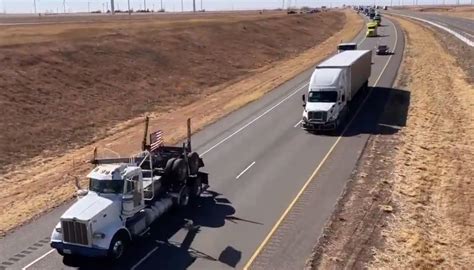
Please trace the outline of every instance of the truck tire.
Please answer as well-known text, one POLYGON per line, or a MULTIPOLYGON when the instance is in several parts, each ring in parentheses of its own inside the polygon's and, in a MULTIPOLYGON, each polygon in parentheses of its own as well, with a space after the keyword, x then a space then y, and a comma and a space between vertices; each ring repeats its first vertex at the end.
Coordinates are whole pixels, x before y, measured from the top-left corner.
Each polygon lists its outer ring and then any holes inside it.
POLYGON ((199 167, 199 155, 195 152, 191 152, 193 153, 189 153, 187 157, 188 159, 189 168, 190 172, 191 175, 195 175, 198 173, 199 167))
POLYGON ((177 205, 180 207, 186 207, 188 204, 190 199, 190 195, 188 186, 184 185, 181 189, 179 193, 178 199, 177 201, 177 205))
POLYGON ((180 158, 178 158, 173 162, 172 169, 173 180, 179 183, 184 182, 185 182, 187 175, 187 168, 186 164, 184 160, 180 158))
POLYGON ((191 192, 190 190, 191 196, 191 200, 194 201, 198 198, 199 198, 202 192, 202 183, 200 178, 198 177, 196 178, 195 178, 191 186, 190 185, 191 192))
POLYGON ((109 259, 114 260, 114 261, 120 259, 123 255, 128 245, 129 239, 125 236, 123 232, 118 232, 113 238, 110 245, 108 252, 108 255, 109 259))
POLYGON ((171 158, 167 161, 164 171, 164 177, 166 178, 171 176, 172 172, 172 170, 173 164, 176 159, 175 158, 171 158))

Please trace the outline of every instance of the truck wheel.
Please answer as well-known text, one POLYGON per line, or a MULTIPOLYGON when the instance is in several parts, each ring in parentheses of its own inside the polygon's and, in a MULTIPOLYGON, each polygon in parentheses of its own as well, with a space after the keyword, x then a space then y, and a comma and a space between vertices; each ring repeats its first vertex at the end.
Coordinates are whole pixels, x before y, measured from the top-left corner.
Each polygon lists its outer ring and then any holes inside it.
POLYGON ((170 177, 172 173, 173 165, 173 164, 176 159, 175 158, 171 158, 167 161, 164 171, 164 177, 167 178, 165 177, 170 177))
POLYGON ((191 199, 194 200, 198 198, 201 194, 202 192, 202 185, 201 180, 199 177, 195 179, 191 187, 191 199))
POLYGON ((185 162, 183 159, 179 158, 174 161, 172 167, 172 173, 175 181, 180 182, 184 182, 187 176, 187 167, 185 162))
POLYGON ((190 198, 189 189, 187 186, 183 186, 180 191, 179 193, 178 202, 177 201, 178 206, 182 207, 186 207, 188 205, 190 198))
POLYGON ((116 260, 120 259, 123 255, 125 251, 128 244, 128 239, 122 234, 124 233, 117 233, 113 238, 110 245, 108 253, 110 259, 115 260, 116 260))
POLYGON ((190 172, 191 175, 195 175, 198 173, 199 167, 199 155, 195 152, 191 152, 193 153, 189 153, 187 157, 188 159, 189 166, 190 172))

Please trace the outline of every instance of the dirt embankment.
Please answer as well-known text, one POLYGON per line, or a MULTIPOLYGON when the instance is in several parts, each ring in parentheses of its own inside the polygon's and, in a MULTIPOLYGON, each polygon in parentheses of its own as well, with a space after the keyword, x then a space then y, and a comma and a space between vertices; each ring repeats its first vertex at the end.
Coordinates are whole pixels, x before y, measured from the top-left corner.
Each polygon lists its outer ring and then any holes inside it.
MULTIPOLYGON (((358 167, 357 172, 328 228, 326 237, 322 244, 316 248, 316 256, 313 267, 321 269, 335 268, 410 269, 471 269, 474 264, 474 213, 472 209, 474 202, 473 178, 474 174, 474 86, 468 82, 468 74, 458 64, 455 57, 440 43, 434 30, 404 19, 397 19, 405 31, 407 39, 403 70, 396 86, 410 92, 407 124, 395 135, 379 135, 372 137, 358 167), (436 64, 433 64, 433 55, 436 55, 436 64)), ((396 99, 392 102, 394 107, 401 106, 396 99)))
MULTIPOLYGON (((130 30, 122 27, 119 21, 117 28, 105 29, 83 28, 79 24, 77 30, 68 25, 58 35, 51 27, 39 26, 40 32, 36 39, 48 38, 49 42, 5 45, 0 52, 0 85, 3 89, 0 127, 2 134, 0 141, 0 166, 15 164, 18 160, 33 157, 41 154, 50 156, 84 144, 104 135, 107 129, 122 121, 129 119, 148 111, 166 111, 189 103, 210 93, 209 89, 214 86, 239 80, 272 62, 291 57, 323 41, 343 26, 337 23, 341 13, 332 12, 311 16, 279 16, 260 19, 238 21, 221 19, 214 22, 192 22, 185 26, 182 22, 166 21, 154 26, 145 21, 142 29, 137 21, 130 30)), ((30 36, 21 28, 22 37, 10 35, 11 39, 4 37, 3 42, 30 40, 30 36)), ((29 27, 30 35, 36 27, 29 27)))
POLYGON ((239 21, 200 22, 192 22, 185 28, 182 23, 161 28, 127 30, 120 28, 106 35, 96 33, 86 39, 64 40, 63 34, 56 40, 43 43, 3 47, 0 56, 10 68, 0 71, 0 85, 11 91, 2 91, 2 125, 10 128, 1 139, 2 151, 11 157, 2 159, 2 164, 10 169, 0 177, 0 232, 5 232, 46 210, 70 199, 74 190, 71 179, 64 176, 70 173, 82 176, 90 167, 82 161, 90 157, 93 147, 108 148, 125 155, 137 151, 142 134, 141 115, 146 112, 152 116, 151 129, 159 128, 165 131, 165 139, 172 144, 185 135, 185 119, 193 116, 193 127, 197 130, 247 103, 252 101, 333 53, 336 45, 342 40, 351 40, 362 28, 362 20, 353 12, 329 12, 315 15, 266 17, 258 19, 239 21), (13 164, 20 157, 27 161, 13 164), (20 153, 16 149, 26 149, 20 153))

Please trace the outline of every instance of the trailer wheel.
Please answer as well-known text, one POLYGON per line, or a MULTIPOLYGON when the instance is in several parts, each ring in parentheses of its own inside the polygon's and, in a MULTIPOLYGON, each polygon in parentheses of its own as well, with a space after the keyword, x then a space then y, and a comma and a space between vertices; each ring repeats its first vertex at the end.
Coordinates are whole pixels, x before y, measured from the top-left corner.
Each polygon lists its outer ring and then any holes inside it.
POLYGON ((187 167, 185 162, 183 159, 179 158, 174 161, 172 167, 172 172, 175 179, 174 180, 178 182, 184 182, 187 176, 187 167))
POLYGON ((186 207, 188 205, 190 198, 189 189, 185 184, 181 189, 179 193, 178 202, 177 201, 178 206, 182 207, 186 207))
POLYGON ((188 162, 191 176, 192 175, 196 175, 198 173, 199 167, 199 155, 195 152, 191 152, 193 153, 189 153, 187 157, 188 158, 188 162))
POLYGON ((110 259, 115 260, 116 260, 120 259, 123 255, 125 251, 128 244, 128 240, 127 237, 125 237, 123 233, 119 232, 113 238, 110 245, 108 253, 110 259))

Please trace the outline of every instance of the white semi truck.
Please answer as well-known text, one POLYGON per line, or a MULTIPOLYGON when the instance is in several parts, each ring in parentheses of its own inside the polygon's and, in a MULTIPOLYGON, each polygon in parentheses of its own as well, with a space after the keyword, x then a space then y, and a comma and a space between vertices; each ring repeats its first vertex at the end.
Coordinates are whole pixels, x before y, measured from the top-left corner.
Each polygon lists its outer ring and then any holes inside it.
POLYGON ((308 97, 302 96, 304 109, 302 117, 302 128, 308 130, 336 130, 342 126, 348 115, 351 103, 357 94, 368 88, 368 82, 371 72, 371 60, 372 54, 370 50, 348 50, 335 55, 318 65, 312 75, 309 84, 308 97))
POLYGON ((123 254, 128 244, 135 238, 147 232, 154 221, 174 206, 186 207, 190 201, 200 197, 201 193, 208 188, 208 177, 206 173, 199 171, 205 165, 199 155, 191 150, 190 123, 188 119, 188 140, 182 147, 164 146, 156 136, 161 134, 154 133, 150 135, 150 144, 147 144, 148 117, 146 119, 145 133, 141 152, 131 158, 120 158, 100 159, 96 158, 96 150, 91 161, 95 166, 87 176, 90 187, 86 190, 79 190, 80 197, 61 217, 52 233, 51 240, 51 246, 64 256, 108 257, 112 259, 119 259, 123 254))

